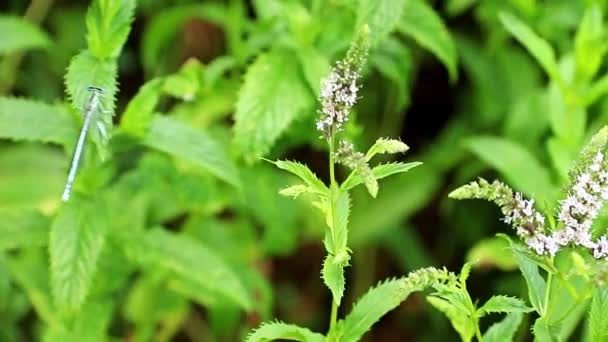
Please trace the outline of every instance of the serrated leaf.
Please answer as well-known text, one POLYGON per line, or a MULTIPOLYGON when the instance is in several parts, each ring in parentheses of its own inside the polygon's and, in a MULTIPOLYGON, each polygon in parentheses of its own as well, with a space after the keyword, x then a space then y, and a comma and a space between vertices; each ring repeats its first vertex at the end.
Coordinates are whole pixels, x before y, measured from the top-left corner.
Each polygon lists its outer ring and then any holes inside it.
POLYGON ((357 14, 357 27, 361 27, 367 24, 369 26, 372 40, 372 42, 379 43, 389 35, 395 28, 404 11, 404 7, 406 7, 407 0, 360 0, 358 5, 357 14))
POLYGON ((72 58, 65 79, 67 91, 70 97, 71 103, 75 109, 84 114, 84 110, 91 98, 92 94, 88 89, 89 86, 95 86, 103 89, 103 93, 99 96, 100 106, 92 115, 91 124, 89 130, 91 137, 97 146, 102 160, 107 157, 107 146, 113 126, 112 119, 114 112, 115 95, 117 91, 116 81, 117 79, 117 64, 115 60, 101 60, 97 59, 88 51, 84 51, 72 58))
POLYGON ((51 227, 49 245, 49 249, 51 265, 51 285, 54 299, 59 310, 68 313, 74 313, 79 310, 87 295, 96 269, 97 260, 104 244, 106 232, 108 228, 108 217, 102 202, 76 196, 61 208, 51 227))
POLYGON ((608 309, 608 289, 604 287, 599 287, 595 289, 592 300, 588 318, 590 341, 604 341, 608 340, 608 317, 606 313, 608 309))
POLYGON ((503 138, 487 136, 478 136, 466 140, 466 147, 481 159, 503 174, 509 184, 513 185, 517 190, 522 191, 528 195, 536 197, 541 204, 544 200, 552 198, 554 191, 549 172, 532 154, 522 146, 512 141, 503 138))
POLYGON ((163 85, 163 80, 156 78, 147 82, 139 89, 137 94, 130 100, 122 116, 120 127, 127 132, 136 136, 144 136, 149 125, 152 120, 155 108, 158 102, 163 85))
POLYGON ((499 15, 500 21, 507 30, 512 35, 518 40, 539 63, 544 70, 552 79, 556 80, 560 79, 554 50, 548 42, 536 34, 529 26, 513 15, 502 11, 499 15))
POLYGON ((47 47, 50 43, 48 35, 28 21, 21 17, 6 15, 0 15, 0 35, 2 38, 0 41, 0 55, 3 55, 18 51, 21 51, 34 48, 42 48, 47 47))
POLYGON ((246 342, 264 342, 276 340, 290 340, 308 342, 324 342, 326 337, 318 333, 313 332, 308 329, 294 325, 280 322, 271 322, 269 323, 264 323, 258 328, 247 336, 246 342))
MULTIPOLYGON (((372 168, 372 173, 376 180, 382 179, 394 174, 406 172, 422 164, 421 162, 414 162, 406 163, 397 162, 393 163, 380 164, 372 168)), ((364 182, 359 174, 353 171, 346 180, 342 183, 341 188, 342 191, 347 191, 364 182)))
POLYGON ((495 323, 487 329, 483 336, 483 342, 495 342, 512 341, 518 328, 521 323, 523 315, 520 313, 510 313, 504 318, 499 322, 495 323))
POLYGON ((143 141, 146 146, 165 152, 176 157, 179 157, 191 162, 203 168, 215 176, 238 188, 240 187, 240 181, 236 167, 222 146, 210 136, 203 131, 183 124, 173 118, 162 116, 156 116, 152 120, 143 141))
POLYGON ((133 18, 135 4, 135 0, 94 0, 87 13, 86 20, 87 32, 87 41, 88 47, 92 54, 98 59, 117 58, 128 36, 133 18))
POLYGON ((298 162, 278 160, 277 162, 269 161, 279 168, 287 171, 299 177, 303 181, 310 186, 315 193, 325 196, 327 196, 329 191, 326 185, 305 165, 298 162))
POLYGON ((332 223, 328 225, 333 229, 335 245, 333 247, 333 251, 329 250, 337 257, 347 250, 348 232, 348 225, 350 213, 350 207, 351 205, 349 193, 341 190, 337 195, 335 202, 336 217, 335 228, 332 223))
POLYGON ((324 261, 322 271, 322 277, 325 283, 332 293, 333 301, 339 306, 341 302, 343 295, 345 287, 345 282, 344 269, 348 264, 348 262, 340 261, 336 260, 335 256, 328 255, 324 261))
POLYGON ((420 290, 404 287, 403 279, 392 279, 379 284, 372 288, 356 302, 352 310, 344 320, 344 334, 341 341, 346 342, 354 342, 359 341, 364 334, 382 317, 387 313, 395 308, 408 297, 411 292, 420 290))
POLYGON ((366 160, 368 161, 372 159, 376 154, 387 154, 404 153, 410 148, 404 143, 399 140, 393 139, 383 138, 379 138, 370 148, 366 154, 366 160))
POLYGON ((240 92, 236 107, 234 131, 234 142, 246 158, 251 162, 268 153, 274 143, 294 120, 314 110, 315 98, 308 89, 306 82, 300 72, 297 58, 291 51, 282 49, 260 55, 249 68, 246 74, 244 84, 240 92))
POLYGON ((457 331, 463 341, 467 342, 471 340, 475 332, 472 322, 466 311, 463 311, 458 307, 449 302, 448 301, 438 297, 428 296, 427 300, 430 304, 447 316, 454 329, 457 331))
POLYGON ((48 236, 50 223, 48 218, 33 210, 10 210, 0 209, 0 241, 0 250, 7 250, 26 247, 30 248, 48 243, 48 236))
POLYGON ((252 307, 251 299, 237 275, 225 262, 225 261, 200 242, 189 237, 174 234, 161 229, 154 229, 144 233, 135 235, 130 241, 126 251, 128 255, 141 264, 159 267, 176 273, 180 276, 212 291, 227 297, 246 310, 252 307))
POLYGON ((508 313, 516 313, 514 312, 524 313, 532 311, 533 309, 527 306, 524 301, 518 298, 501 295, 495 295, 488 300, 484 305, 477 310, 478 317, 481 317, 489 313, 495 313, 499 312, 508 313))
POLYGON ((413 38, 419 44, 432 53, 444 64, 448 71, 450 76, 450 80, 455 81, 458 75, 457 64, 457 54, 455 46, 447 28, 438 14, 429 5, 422 1, 418 0, 411 0, 406 2, 402 17, 397 27, 400 32, 413 38))
POLYGON ((78 128, 67 112, 60 107, 50 105, 40 102, 25 99, 4 97, 0 97, 0 137, 17 141, 20 140, 46 142, 61 144, 65 146, 74 141, 78 128))

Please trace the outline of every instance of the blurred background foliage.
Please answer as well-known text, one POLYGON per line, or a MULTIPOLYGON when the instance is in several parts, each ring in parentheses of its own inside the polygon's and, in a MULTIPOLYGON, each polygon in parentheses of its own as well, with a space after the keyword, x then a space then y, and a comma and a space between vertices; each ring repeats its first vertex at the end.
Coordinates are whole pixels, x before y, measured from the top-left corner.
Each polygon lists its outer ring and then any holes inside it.
MULTIPOLYGON (((343 55, 357 27, 368 22, 374 37, 359 103, 345 131, 357 146, 368 146, 380 136, 399 137, 412 148, 407 158, 424 162, 422 167, 384 182, 377 199, 372 200, 360 189, 354 193, 349 232, 354 263, 348 270, 345 309, 377 280, 402 275, 421 266, 445 266, 456 271, 467 259, 476 265, 469 283, 471 294, 482 301, 495 292, 526 297, 524 283, 502 241, 492 236, 507 229, 498 219, 498 210, 488 203, 450 201, 446 196, 452 189, 478 176, 503 178, 517 190, 536 197, 544 210, 551 211, 567 178, 568 167, 590 135, 608 122, 608 78, 603 60, 606 50, 605 1, 469 0, 424 1, 288 0, 164 1, 138 0, 131 32, 119 58, 116 130, 110 145, 112 157, 81 177, 91 194, 101 190, 109 208, 112 231, 164 226, 153 233, 166 242, 166 255, 147 257, 145 243, 126 251, 119 250, 121 233, 105 242, 89 296, 102 296, 113 304, 87 306, 100 320, 102 335, 129 341, 237 341, 263 320, 275 318, 325 332, 332 297, 321 281, 323 221, 305 202, 281 198, 276 192, 294 179, 258 158, 293 159, 306 163, 327 181, 325 146, 314 126, 320 82, 333 62, 343 55), (201 131, 225 148, 237 170, 234 175, 199 167, 196 157, 166 146, 151 150, 133 143, 131 134, 139 129, 137 113, 127 120, 131 98, 145 90, 161 98, 148 110, 177 119, 181 124, 174 131, 170 121, 155 121, 170 139, 195 139, 201 131), (186 243, 172 245, 167 230, 192 243, 204 244, 232 267, 254 301, 248 313, 190 278, 206 274, 193 254, 178 262, 187 269, 172 266, 173 251, 186 243), (137 267, 125 260, 142 260, 137 267)), ((19 120, 28 143, 7 135, 0 142, 0 340, 23 341, 58 338, 52 327, 57 324, 49 288, 47 234, 57 210, 78 128, 78 116, 66 108, 64 76, 71 58, 86 46, 85 14, 89 1, 45 0, 5 0, 0 7, 0 134, 16 107, 25 113, 19 120), (60 117, 63 123, 38 137, 28 133, 43 122, 46 115, 60 117), (46 103, 28 110, 19 98, 27 98, 46 103)), ((421 296, 415 296, 384 318, 366 338, 370 341, 420 340, 425 342, 457 339, 445 318, 434 312, 421 296)))

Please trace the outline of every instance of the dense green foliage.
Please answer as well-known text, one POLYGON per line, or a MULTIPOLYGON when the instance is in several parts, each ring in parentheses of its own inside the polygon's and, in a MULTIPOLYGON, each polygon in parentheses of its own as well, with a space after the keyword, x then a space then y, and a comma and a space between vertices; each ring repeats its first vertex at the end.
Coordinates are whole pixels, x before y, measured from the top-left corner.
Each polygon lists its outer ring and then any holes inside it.
POLYGON ((272 340, 321 341, 479 340, 608 341, 608 213, 602 206, 608 195, 608 126, 607 2, 603 0, 507 1, 475 0, 151 0, 31 1, 9 0, 0 4, 0 341, 268 341, 272 340), (71 196, 62 200, 62 190, 71 166, 76 176, 71 196))

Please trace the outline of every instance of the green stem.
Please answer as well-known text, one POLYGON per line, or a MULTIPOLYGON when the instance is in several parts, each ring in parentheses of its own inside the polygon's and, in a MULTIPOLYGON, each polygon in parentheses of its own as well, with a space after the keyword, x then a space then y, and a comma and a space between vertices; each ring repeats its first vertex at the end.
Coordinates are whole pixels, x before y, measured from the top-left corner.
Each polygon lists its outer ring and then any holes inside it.
POLYGON ((480 330, 478 322, 476 322, 475 327, 476 332, 475 330, 476 337, 479 342, 483 342, 483 338, 480 330))
POLYGON ((553 274, 549 273, 547 277, 547 281, 546 285, 545 296, 543 306, 543 311, 541 314, 546 322, 548 322, 549 317, 548 312, 549 300, 552 283, 553 274))
MULTIPOLYGON (((331 221, 332 225, 331 229, 332 243, 333 248, 335 249, 336 243, 335 228, 337 223, 336 214, 335 216, 336 208, 336 197, 337 183, 335 177, 335 171, 334 148, 335 150, 334 137, 335 133, 333 127, 331 136, 328 140, 329 146, 329 159, 330 181, 330 199, 331 221)), ((330 324, 329 331, 332 331, 336 323, 337 319, 337 315, 338 305, 335 299, 336 298, 332 298, 332 308, 330 320, 330 324)))

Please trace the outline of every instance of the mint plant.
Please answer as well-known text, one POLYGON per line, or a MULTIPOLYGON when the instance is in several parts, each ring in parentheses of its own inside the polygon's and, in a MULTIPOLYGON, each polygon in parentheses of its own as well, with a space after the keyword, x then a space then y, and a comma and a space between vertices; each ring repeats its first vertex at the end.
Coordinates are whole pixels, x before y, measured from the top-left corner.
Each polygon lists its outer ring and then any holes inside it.
POLYGON ((504 235, 511 243, 511 249, 528 286, 529 300, 539 316, 534 323, 533 332, 537 340, 546 341, 568 339, 586 311, 588 312, 588 328, 592 340, 602 340, 604 323, 596 317, 598 310, 603 310, 603 298, 607 241, 602 228, 593 225, 607 196, 605 189, 607 163, 604 157, 608 143, 608 128, 604 127, 596 134, 582 151, 570 171, 570 185, 566 191, 566 197, 558 202, 559 206, 555 210, 555 216, 546 216, 537 210, 533 199, 525 199, 521 193, 515 191, 500 181, 489 182, 483 179, 461 187, 451 192, 450 197, 458 199, 485 199, 498 205, 504 215, 503 221, 513 227, 520 241, 512 241, 504 235), (587 309, 591 301, 592 312, 587 309))

